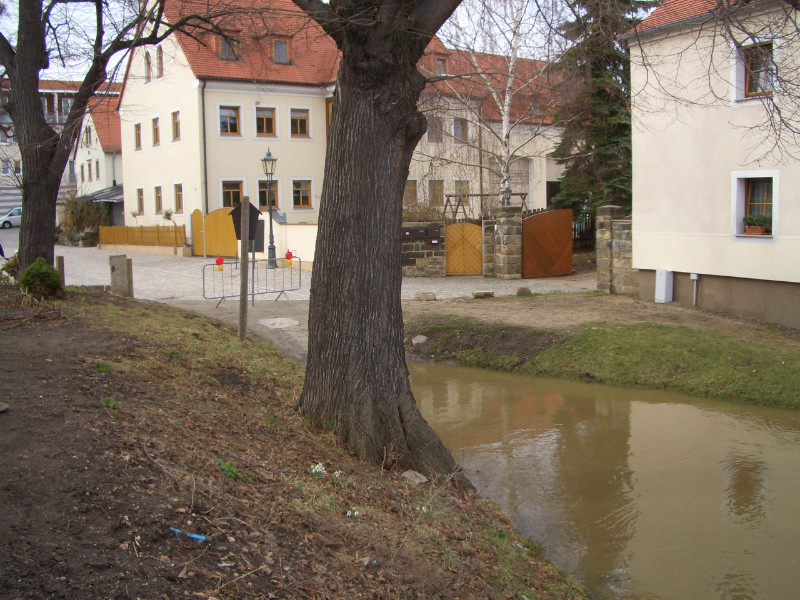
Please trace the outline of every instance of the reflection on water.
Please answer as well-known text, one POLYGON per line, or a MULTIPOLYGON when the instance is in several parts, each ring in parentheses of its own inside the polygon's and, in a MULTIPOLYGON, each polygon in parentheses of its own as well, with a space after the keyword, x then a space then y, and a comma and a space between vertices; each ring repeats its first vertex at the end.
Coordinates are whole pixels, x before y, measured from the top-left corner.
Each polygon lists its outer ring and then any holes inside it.
POLYGON ((800 530, 797 508, 800 495, 800 415, 794 412, 701 401, 669 394, 528 378, 449 366, 414 363, 409 365, 414 390, 420 409, 481 492, 497 500, 508 511, 520 531, 542 545, 558 566, 579 576, 598 598, 689 599, 743 600, 796 597, 800 579, 800 565, 796 559, 800 530))

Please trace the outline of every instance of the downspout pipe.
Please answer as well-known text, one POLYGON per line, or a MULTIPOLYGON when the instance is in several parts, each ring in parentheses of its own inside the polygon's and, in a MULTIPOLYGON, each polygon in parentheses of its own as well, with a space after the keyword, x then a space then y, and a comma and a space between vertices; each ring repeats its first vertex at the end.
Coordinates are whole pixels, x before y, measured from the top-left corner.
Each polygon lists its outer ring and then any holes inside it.
POLYGON ((207 142, 206 119, 205 96, 206 80, 200 80, 201 100, 201 114, 202 132, 203 166, 203 256, 207 257, 206 248, 205 218, 209 211, 208 182, 207 155, 207 142))

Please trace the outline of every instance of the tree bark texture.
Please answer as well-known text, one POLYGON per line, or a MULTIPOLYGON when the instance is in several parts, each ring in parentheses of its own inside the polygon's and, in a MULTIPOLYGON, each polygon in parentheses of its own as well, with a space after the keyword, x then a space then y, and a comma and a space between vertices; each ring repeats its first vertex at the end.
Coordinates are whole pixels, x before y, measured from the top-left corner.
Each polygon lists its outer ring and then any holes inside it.
POLYGON ((453 458, 418 411, 410 386, 403 342, 400 240, 402 220, 402 196, 413 150, 428 126, 425 117, 417 110, 417 101, 426 81, 414 66, 428 41, 412 40, 395 18, 393 26, 389 21, 360 25, 348 23, 334 36, 342 52, 329 137, 312 282, 309 318, 309 350, 305 384, 300 401, 301 412, 319 425, 332 425, 349 450, 368 462, 394 464, 432 474, 451 474, 456 468, 453 458))

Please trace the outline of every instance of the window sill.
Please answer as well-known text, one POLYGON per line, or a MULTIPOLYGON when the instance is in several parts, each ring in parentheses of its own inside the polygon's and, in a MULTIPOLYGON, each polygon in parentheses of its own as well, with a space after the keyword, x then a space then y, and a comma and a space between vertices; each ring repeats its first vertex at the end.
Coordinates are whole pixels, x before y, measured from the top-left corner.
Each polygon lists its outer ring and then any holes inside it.
POLYGON ((734 236, 738 238, 757 239, 773 239, 773 234, 754 234, 738 233, 734 236))

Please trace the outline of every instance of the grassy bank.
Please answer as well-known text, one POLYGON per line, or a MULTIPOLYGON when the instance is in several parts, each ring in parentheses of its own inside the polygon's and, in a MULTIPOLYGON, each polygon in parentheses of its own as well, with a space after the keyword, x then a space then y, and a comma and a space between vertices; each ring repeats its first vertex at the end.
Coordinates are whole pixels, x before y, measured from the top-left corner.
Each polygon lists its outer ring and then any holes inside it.
MULTIPOLYGON (((585 598, 585 592, 551 566, 539 549, 518 535, 497 505, 444 481, 414 485, 395 472, 364 464, 344 452, 330 432, 315 428, 294 411, 303 382, 303 370, 254 338, 240 344, 234 332, 217 322, 159 304, 128 301, 98 293, 86 294, 73 292, 52 311, 0 301, 0 309, 23 315, 16 330, 21 344, 30 329, 69 351, 41 364, 62 370, 58 377, 42 372, 41 394, 55 393, 70 403, 69 389, 80 389, 97 411, 91 434, 103 451, 104 464, 121 464, 120 472, 129 473, 137 504, 105 507, 101 519, 125 524, 121 539, 103 540, 130 564, 130 572, 140 572, 163 597, 266 598, 585 598), (95 383, 90 387, 67 379, 66 367, 87 373, 95 383), (180 529, 203 535, 199 543, 169 532, 180 529)), ((127 484, 105 491, 98 483, 93 495, 123 498, 127 484)), ((28 360, 22 347, 10 350, 11 360, 28 360)), ((74 436, 65 436, 63 454, 79 453, 68 446, 74 436)))
POLYGON ((627 324, 590 323, 581 325, 576 331, 550 331, 513 326, 506 326, 448 315, 427 315, 407 326, 408 339, 421 334, 428 338, 424 343, 408 346, 410 352, 420 358, 455 361, 465 365, 514 371, 525 374, 620 385, 671 390, 689 395, 796 408, 800 406, 800 346, 791 336, 775 335, 774 328, 764 327, 764 341, 745 339, 717 330, 647 323, 627 324))

